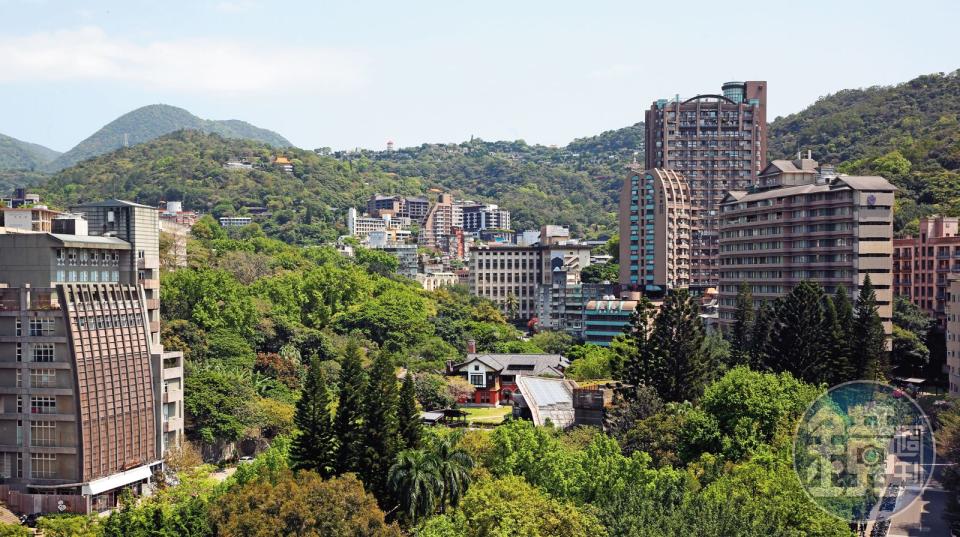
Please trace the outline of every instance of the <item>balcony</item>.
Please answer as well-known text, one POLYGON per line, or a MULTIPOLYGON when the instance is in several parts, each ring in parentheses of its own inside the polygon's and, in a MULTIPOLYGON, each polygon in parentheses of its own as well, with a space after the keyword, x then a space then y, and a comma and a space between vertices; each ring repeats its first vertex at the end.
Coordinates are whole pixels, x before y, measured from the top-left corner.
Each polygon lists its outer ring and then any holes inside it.
POLYGON ((184 400, 183 399, 183 390, 168 390, 163 393, 162 400, 163 403, 170 403, 184 400))
POLYGON ((163 432, 171 432, 178 431, 183 429, 183 422, 182 418, 176 417, 172 417, 168 418, 165 418, 163 422, 163 432))

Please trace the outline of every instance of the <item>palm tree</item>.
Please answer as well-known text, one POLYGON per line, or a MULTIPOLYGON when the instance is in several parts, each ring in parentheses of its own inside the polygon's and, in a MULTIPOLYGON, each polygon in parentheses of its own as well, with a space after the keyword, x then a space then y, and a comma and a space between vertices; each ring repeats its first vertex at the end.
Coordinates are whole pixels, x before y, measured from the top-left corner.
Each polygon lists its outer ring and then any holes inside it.
POLYGON ((471 480, 471 471, 474 466, 474 460, 463 448, 457 447, 463 433, 456 433, 445 437, 435 439, 432 445, 433 456, 435 460, 435 465, 441 478, 441 491, 439 505, 442 512, 445 508, 448 500, 451 506, 455 507, 466 492, 471 480))
POLYGON ((505 307, 506 307, 508 316, 510 321, 514 321, 518 318, 519 314, 519 302, 517 297, 511 292, 507 294, 505 301, 505 307))
POLYGON ((396 461, 391 467, 388 474, 388 486, 395 498, 399 501, 401 512, 413 522, 420 518, 432 515, 436 509, 437 503, 442 498, 443 481, 434 455, 422 450, 406 450, 399 453, 396 461))

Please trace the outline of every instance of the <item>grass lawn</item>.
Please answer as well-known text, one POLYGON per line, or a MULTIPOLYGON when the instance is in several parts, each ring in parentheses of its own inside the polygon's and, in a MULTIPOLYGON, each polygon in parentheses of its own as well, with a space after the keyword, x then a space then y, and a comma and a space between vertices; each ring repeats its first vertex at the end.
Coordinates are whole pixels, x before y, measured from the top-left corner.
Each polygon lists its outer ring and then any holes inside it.
POLYGON ((461 407, 467 414, 467 420, 471 423, 500 424, 506 416, 511 413, 512 409, 510 406, 502 406, 500 407, 461 407))

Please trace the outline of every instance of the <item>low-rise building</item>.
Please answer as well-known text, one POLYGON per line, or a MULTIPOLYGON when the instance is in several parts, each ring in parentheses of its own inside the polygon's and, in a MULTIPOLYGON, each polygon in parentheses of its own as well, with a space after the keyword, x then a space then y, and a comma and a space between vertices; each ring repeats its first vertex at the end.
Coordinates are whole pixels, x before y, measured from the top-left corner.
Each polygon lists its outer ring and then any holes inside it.
POLYGON ((415 278, 425 290, 432 291, 440 288, 453 286, 459 284, 459 278, 454 272, 432 272, 416 274, 415 278))
POLYGON ((601 346, 609 346, 615 337, 624 333, 625 328, 630 324, 631 317, 638 304, 638 300, 622 300, 609 296, 602 299, 588 301, 584 313, 584 327, 583 338, 586 343, 601 346))
POLYGON ((512 354, 478 353, 471 347, 464 361, 458 364, 449 364, 447 374, 463 377, 476 388, 471 400, 462 402, 469 404, 496 406, 511 401, 513 396, 518 391, 517 379, 522 376, 563 378, 565 369, 569 366, 569 361, 560 354, 512 354))
POLYGON ((226 228, 231 227, 243 227, 248 225, 252 223, 252 217, 246 216, 225 216, 219 218, 219 223, 222 227, 226 228))
POLYGON ((0 208, 0 227, 5 227, 28 231, 47 232, 52 232, 52 225, 53 221, 60 213, 42 205, 38 205, 28 206, 24 205, 17 208, 0 208))

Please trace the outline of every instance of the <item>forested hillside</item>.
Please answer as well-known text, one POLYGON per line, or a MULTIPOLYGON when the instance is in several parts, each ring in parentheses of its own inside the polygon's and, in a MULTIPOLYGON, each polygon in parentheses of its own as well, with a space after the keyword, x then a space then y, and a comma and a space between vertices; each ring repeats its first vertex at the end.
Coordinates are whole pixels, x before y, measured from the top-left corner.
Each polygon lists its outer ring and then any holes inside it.
POLYGON ((22 141, 0 133, 0 171, 9 170, 24 170, 31 171, 39 169, 59 156, 59 152, 37 144, 22 141))
POLYGON ((777 120, 771 124, 770 157, 775 158, 791 157, 799 149, 812 151, 814 158, 822 162, 840 164, 840 170, 852 174, 881 174, 903 189, 899 196, 898 227, 905 230, 918 215, 936 212, 960 216, 960 70, 949 74, 931 74, 894 86, 842 91, 820 99, 805 110, 777 120))
POLYGON ((274 132, 256 127, 245 122, 237 120, 218 121, 202 119, 183 109, 167 105, 156 104, 142 107, 123 115, 109 123, 49 164, 48 168, 52 171, 58 171, 89 158, 101 155, 125 146, 132 146, 150 141, 164 135, 178 130, 187 129, 210 133, 215 133, 227 138, 255 140, 277 147, 286 147, 292 145, 285 138, 274 132))

